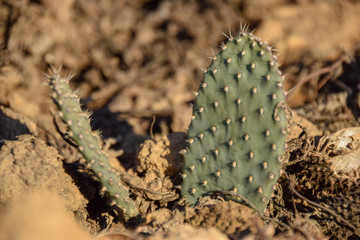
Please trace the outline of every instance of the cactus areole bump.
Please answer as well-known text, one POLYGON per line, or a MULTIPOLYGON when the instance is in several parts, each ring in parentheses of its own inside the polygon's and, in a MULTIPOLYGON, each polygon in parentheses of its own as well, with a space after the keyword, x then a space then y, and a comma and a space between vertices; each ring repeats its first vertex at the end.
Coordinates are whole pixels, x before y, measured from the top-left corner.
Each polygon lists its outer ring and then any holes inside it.
POLYGON ((188 146, 184 151, 183 180, 181 190, 182 195, 192 205, 196 204, 200 197, 219 191, 231 192, 242 197, 252 204, 262 214, 270 199, 275 185, 280 175, 282 157, 285 151, 285 147, 287 131, 287 121, 284 107, 285 97, 283 86, 283 79, 271 47, 250 33, 242 32, 236 37, 230 37, 226 44, 222 45, 222 50, 213 58, 212 62, 205 72, 196 96, 191 123, 188 132, 188 146))

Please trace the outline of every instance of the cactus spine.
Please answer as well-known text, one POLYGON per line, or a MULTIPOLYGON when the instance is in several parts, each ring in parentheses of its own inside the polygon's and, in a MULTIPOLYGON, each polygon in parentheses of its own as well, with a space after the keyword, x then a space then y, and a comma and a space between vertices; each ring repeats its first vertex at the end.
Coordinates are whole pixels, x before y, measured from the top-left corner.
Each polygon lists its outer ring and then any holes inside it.
POLYGON ((90 126, 89 113, 82 111, 77 94, 72 91, 69 86, 69 81, 72 76, 64 78, 59 75, 59 70, 52 69, 52 70, 48 76, 50 86, 53 93, 52 97, 59 110, 60 110, 59 115, 69 128, 69 136, 74 140, 77 145, 79 150, 87 162, 87 167, 92 170, 103 186, 102 191, 107 192, 112 200, 111 204, 119 207, 125 220, 138 216, 138 211, 133 201, 130 199, 128 191, 123 185, 120 179, 120 174, 115 171, 110 164, 108 155, 102 151, 101 147, 100 140, 97 134, 93 132, 90 126))
POLYGON ((275 184, 280 176, 281 164, 281 158, 285 151, 285 147, 287 131, 287 121, 284 108, 285 96, 283 85, 283 79, 271 47, 251 33, 241 32, 236 38, 230 37, 227 42, 221 46, 222 50, 214 57, 211 64, 205 72, 199 90, 195 94, 196 98, 194 106, 192 119, 188 132, 188 146, 184 151, 183 180, 181 193, 193 206, 201 196, 208 195, 216 191, 229 191, 245 198, 260 212, 264 211, 271 196, 275 184))

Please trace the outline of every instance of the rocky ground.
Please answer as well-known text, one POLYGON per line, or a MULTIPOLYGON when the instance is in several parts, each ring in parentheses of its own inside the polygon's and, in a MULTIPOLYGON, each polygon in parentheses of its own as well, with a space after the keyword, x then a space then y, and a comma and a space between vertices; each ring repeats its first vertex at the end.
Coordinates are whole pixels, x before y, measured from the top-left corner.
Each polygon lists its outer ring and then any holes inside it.
POLYGON ((0 239, 95 239, 99 240, 160 239, 360 239, 360 193, 359 189, 360 165, 360 96, 359 92, 360 2, 352 0, 204 0, 161 1, 157 0, 37 0, 1 0, 0 8, 0 239), (211 61, 210 56, 226 38, 222 33, 236 35, 245 22, 255 35, 267 41, 278 50, 281 69, 286 75, 285 89, 292 90, 286 99, 290 114, 288 144, 283 174, 264 216, 260 216, 249 207, 217 198, 203 198, 197 207, 190 208, 182 204, 179 191, 182 156, 178 153, 186 144, 185 130, 189 125, 194 97, 192 92, 197 89, 202 78, 202 67, 207 67, 211 61), (63 66, 62 74, 75 73, 71 86, 78 90, 83 107, 92 111, 92 128, 100 130, 114 167, 128 173, 129 178, 125 180, 142 215, 141 222, 124 223, 109 205, 107 197, 99 194, 100 185, 85 167, 84 161, 77 150, 62 139, 55 126, 58 122, 61 132, 66 130, 59 119, 53 117, 57 111, 50 99, 50 91, 44 74, 50 66, 63 66))

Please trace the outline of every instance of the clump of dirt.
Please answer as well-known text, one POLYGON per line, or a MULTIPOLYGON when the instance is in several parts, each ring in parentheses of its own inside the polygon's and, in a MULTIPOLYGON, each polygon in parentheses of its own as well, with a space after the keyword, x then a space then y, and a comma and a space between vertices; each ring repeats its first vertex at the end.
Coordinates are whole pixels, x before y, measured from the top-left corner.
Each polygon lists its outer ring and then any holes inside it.
POLYGON ((151 181, 158 177, 163 178, 166 176, 173 176, 181 172, 182 162, 182 157, 180 153, 179 153, 181 149, 185 148, 187 135, 183 133, 175 133, 168 136, 163 136, 160 140, 156 141, 152 140, 146 140, 140 147, 140 149, 137 155, 136 170, 140 173, 145 175, 144 178, 145 181, 151 181))
POLYGON ((0 153, 0 206, 4 207, 25 193, 34 192, 50 192, 59 196, 64 202, 65 208, 69 211, 75 213, 81 222, 85 222, 87 215, 86 207, 87 201, 79 191, 72 181, 71 177, 66 174, 62 166, 62 158, 58 153, 56 149, 48 145, 42 140, 30 135, 21 135, 15 141, 7 140, 3 141, 0 153))
POLYGON ((314 124, 307 119, 303 117, 302 117, 294 111, 290 110, 288 118, 289 118, 289 132, 287 138, 288 141, 294 139, 298 138, 300 134, 301 134, 305 131, 307 132, 309 137, 322 136, 324 132, 320 129, 314 124))
POLYGON ((180 174, 182 163, 182 159, 179 153, 180 150, 185 147, 186 141, 185 143, 186 135, 183 133, 173 133, 169 135, 162 137, 157 140, 150 139, 141 144, 140 145, 135 159, 135 173, 132 168, 127 171, 131 174, 122 174, 122 180, 132 189, 136 196, 136 201, 140 211, 144 215, 154 211, 160 207, 166 207, 172 202, 178 199, 179 195, 176 189, 180 179, 180 174))
POLYGON ((256 233, 262 228, 264 227, 264 224, 258 213, 257 213, 252 209, 244 205, 239 204, 232 201, 222 202, 206 201, 204 198, 204 202, 199 204, 199 206, 193 209, 189 208, 186 216, 185 221, 189 223, 194 226, 209 227, 215 227, 230 236, 235 233, 245 232, 256 233))
MULTIPOLYGON (((17 136, 25 134, 30 134, 31 132, 29 128, 30 126, 25 123, 29 123, 25 119, 25 118, 20 116, 9 109, 2 106, 0 106, 0 141, 3 140, 16 140, 17 136)), ((32 125, 35 126, 32 130, 36 132, 36 123, 32 125)), ((2 145, 0 142, 0 146, 2 145)))
POLYGON ((144 215, 157 209, 160 207, 167 207, 172 202, 178 199, 180 197, 176 191, 176 187, 170 179, 169 177, 162 178, 158 177, 155 178, 150 181, 146 181, 138 177, 125 174, 121 178, 132 190, 136 196, 136 204, 139 208, 139 212, 144 215))
POLYGON ((145 222, 139 227, 136 230, 139 234, 144 235, 162 235, 171 230, 172 228, 180 226, 184 224, 184 214, 178 210, 172 211, 168 209, 164 208, 162 208, 148 214, 145 219, 145 222))

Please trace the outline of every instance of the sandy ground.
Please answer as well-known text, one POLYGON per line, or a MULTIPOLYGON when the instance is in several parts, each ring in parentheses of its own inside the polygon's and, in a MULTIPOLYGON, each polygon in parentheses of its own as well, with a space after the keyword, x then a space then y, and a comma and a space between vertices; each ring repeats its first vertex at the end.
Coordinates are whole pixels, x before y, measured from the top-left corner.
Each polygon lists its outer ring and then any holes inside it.
MULTIPOLYGON (((360 2, 349 0, 292 1, 288 0, 207 0, 203 1, 119 0, 42 0, 38 1, 18 0, 1 0, 0 8, 0 239, 95 239, 99 240, 162 239, 360 239, 359 142, 360 96, 359 92, 360 2), (220 199, 204 198, 196 208, 188 208, 181 203, 179 190, 182 158, 178 151, 186 145, 185 130, 189 125, 194 97, 192 92, 197 89, 202 78, 202 67, 207 67, 211 61, 208 57, 226 40, 226 35, 239 33, 240 25, 246 23, 254 34, 267 41, 277 49, 282 70, 286 76, 285 90, 292 90, 286 99, 290 111, 288 146, 282 176, 265 214, 262 218, 249 207, 220 199), (78 151, 63 140, 56 130, 53 117, 57 111, 50 99, 50 92, 44 74, 51 65, 63 67, 62 74, 75 73, 70 86, 78 90, 83 107, 92 111, 92 128, 101 131, 104 142, 110 147, 108 151, 113 167, 128 173, 127 185, 142 216, 140 222, 124 223, 109 205, 107 197, 99 194, 100 186, 90 171, 85 168, 84 161, 78 151)), ((66 131, 59 118, 55 119, 61 130, 66 131)))

